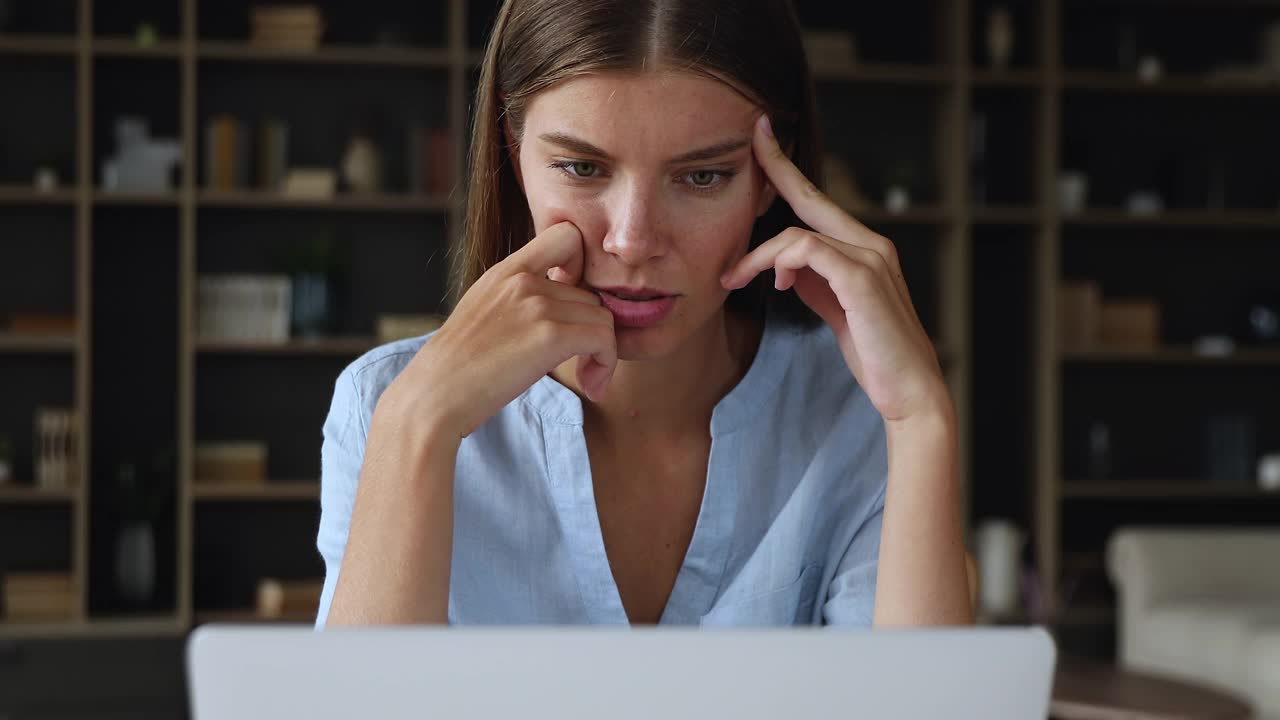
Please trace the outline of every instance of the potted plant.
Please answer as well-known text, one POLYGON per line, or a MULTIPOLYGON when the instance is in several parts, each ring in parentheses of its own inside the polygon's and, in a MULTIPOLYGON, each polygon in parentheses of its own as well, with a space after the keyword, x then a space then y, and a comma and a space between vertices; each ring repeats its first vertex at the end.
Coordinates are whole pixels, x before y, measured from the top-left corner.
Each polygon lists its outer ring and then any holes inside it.
POLYGON ((292 247, 281 259, 281 264, 291 280, 290 332, 293 337, 316 338, 331 334, 336 328, 336 314, 341 281, 345 265, 339 244, 332 231, 325 231, 292 247))

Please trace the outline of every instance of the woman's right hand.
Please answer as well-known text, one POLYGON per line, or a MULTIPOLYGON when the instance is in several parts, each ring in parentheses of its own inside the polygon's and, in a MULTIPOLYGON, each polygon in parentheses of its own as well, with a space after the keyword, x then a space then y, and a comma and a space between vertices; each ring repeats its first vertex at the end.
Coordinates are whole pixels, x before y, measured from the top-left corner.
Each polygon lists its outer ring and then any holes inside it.
POLYGON ((466 292, 449 318, 386 390, 378 405, 388 402, 409 415, 396 414, 401 418, 427 418, 438 429, 465 437, 550 371, 574 356, 582 356, 577 369, 578 384, 592 401, 602 397, 616 367, 617 355, 613 319, 596 294, 578 287, 584 266, 583 241, 579 229, 565 221, 549 228, 489 270, 466 292), (548 279, 549 272, 560 280, 548 279))

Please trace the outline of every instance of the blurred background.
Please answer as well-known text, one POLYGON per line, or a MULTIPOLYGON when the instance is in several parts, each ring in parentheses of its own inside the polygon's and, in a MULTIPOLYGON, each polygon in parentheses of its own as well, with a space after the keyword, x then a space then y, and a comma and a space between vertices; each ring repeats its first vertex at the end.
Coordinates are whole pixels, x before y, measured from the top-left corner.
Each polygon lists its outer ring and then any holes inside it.
MULTIPOLYGON (((479 56, 498 3, 493 0, 339 0, 287 5, 225 0, 0 0, 0 717, 184 717, 183 640, 191 628, 208 621, 310 622, 324 569, 316 550, 320 432, 338 372, 382 341, 425 333, 447 313, 446 253, 460 226, 466 136, 479 56)), ((818 85, 828 193, 899 247, 920 317, 937 342, 961 417, 965 508, 985 624, 1045 624, 1064 653, 1101 663, 1175 671, 1271 703, 1280 680, 1280 228, 1280 0, 907 0, 892 3, 797 1, 818 85), (1272 645, 1245 642, 1269 627, 1272 645)))

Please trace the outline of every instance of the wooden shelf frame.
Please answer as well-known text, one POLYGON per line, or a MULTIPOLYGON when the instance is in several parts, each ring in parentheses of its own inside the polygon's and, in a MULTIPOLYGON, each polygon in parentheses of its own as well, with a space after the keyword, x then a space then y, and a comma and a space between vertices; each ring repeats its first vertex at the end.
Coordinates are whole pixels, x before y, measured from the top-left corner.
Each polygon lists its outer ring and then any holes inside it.
POLYGON ((256 191, 223 191, 199 190, 197 194, 197 205, 203 209, 225 208, 230 209, 335 211, 353 211, 403 213, 426 213, 433 214, 448 213, 453 206, 449 198, 431 195, 412 195, 404 193, 370 194, 339 194, 329 198, 292 197, 279 193, 256 191))
POLYGON ((1202 480, 1116 480, 1102 481, 1064 480, 1061 487, 1063 499, 1089 500, 1197 501, 1230 500, 1280 502, 1280 492, 1267 492, 1255 486, 1218 483, 1202 480))
POLYGON ((23 33, 2 33, 0 37, 0 56, 9 55, 22 55, 42 57, 59 57, 74 58, 79 50, 79 37, 75 34, 23 33))
POLYGON ((1062 363, 1073 365, 1171 365, 1217 367, 1270 366, 1280 367, 1280 349, 1256 349, 1245 347, 1226 355, 1211 355, 1198 353, 1189 346, 1171 346, 1148 350, 1140 349, 1102 348, 1083 350, 1063 350, 1062 363))
POLYGON ((197 481, 192 482, 191 495, 194 501, 205 503, 212 502, 286 502, 305 501, 318 502, 320 495, 319 480, 274 480, 259 484, 222 484, 197 481))

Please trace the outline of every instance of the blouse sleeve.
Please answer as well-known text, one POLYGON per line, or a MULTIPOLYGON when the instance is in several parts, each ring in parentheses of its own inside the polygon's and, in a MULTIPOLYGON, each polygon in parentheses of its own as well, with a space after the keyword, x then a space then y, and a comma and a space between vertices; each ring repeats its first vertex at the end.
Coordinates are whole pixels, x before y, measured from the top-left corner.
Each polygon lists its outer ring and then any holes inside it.
POLYGON ((349 525, 364 454, 367 431, 360 394, 351 368, 346 368, 337 379, 330 410, 323 427, 323 440, 321 452, 321 514, 317 539, 317 547, 325 563, 325 578, 316 621, 316 629, 323 629, 331 604, 348 538, 349 525))
POLYGON ((823 623, 830 625, 847 625, 869 627, 873 625, 877 571, 886 485, 882 485, 879 493, 868 514, 854 534, 830 583, 826 601, 823 607, 823 623))

